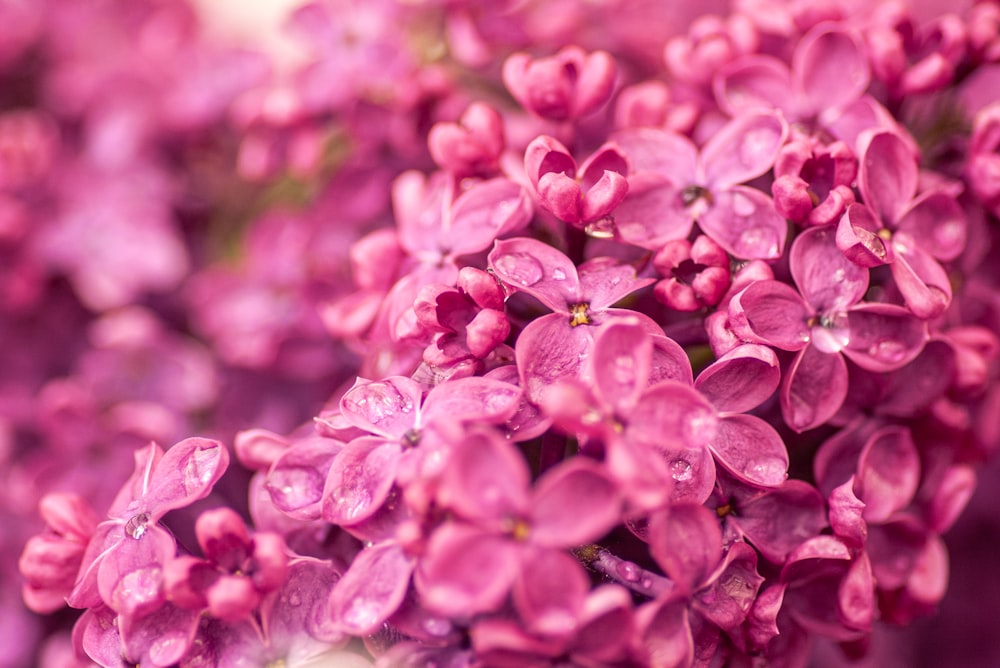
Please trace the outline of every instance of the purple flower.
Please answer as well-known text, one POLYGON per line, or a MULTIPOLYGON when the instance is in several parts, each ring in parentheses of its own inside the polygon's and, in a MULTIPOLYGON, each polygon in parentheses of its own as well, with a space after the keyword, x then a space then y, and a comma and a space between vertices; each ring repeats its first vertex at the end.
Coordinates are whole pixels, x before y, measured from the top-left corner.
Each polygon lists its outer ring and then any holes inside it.
POLYGON ((771 169, 787 133, 786 123, 778 114, 758 110, 738 116, 724 126, 699 150, 687 137, 653 129, 624 130, 615 135, 615 140, 632 163, 628 184, 629 194, 615 211, 615 226, 622 240, 656 251, 663 243, 687 237, 695 220, 703 232, 730 254, 744 259, 775 259, 781 255, 787 232, 785 220, 775 212, 771 199, 759 190, 742 184, 757 178, 771 169))
POLYGON ((941 314, 951 301, 952 289, 947 274, 939 262, 955 259, 964 249, 966 234, 966 218, 961 208, 952 196, 945 191, 933 190, 917 195, 918 172, 916 158, 903 140, 892 132, 881 132, 872 136, 862 156, 858 182, 864 204, 852 204, 840 220, 837 230, 837 246, 854 262, 863 268, 889 264, 897 287, 911 311, 919 317, 929 319, 941 314))
POLYGON ((611 95, 616 75, 615 60, 607 53, 599 50, 589 54, 577 46, 567 46, 551 57, 535 59, 524 53, 516 53, 508 57, 503 66, 503 83, 522 107, 543 118, 555 121, 574 120, 596 110, 606 102, 611 95))
POLYGON ((529 631, 558 636, 574 631, 589 585, 579 563, 562 551, 601 537, 619 521, 620 496, 616 485, 597 462, 580 457, 562 463, 544 473, 532 488, 528 467, 518 449, 493 433, 483 431, 461 443, 453 452, 449 468, 444 472, 438 492, 439 501, 462 521, 443 523, 432 532, 416 573, 415 583, 424 606, 455 618, 498 609, 510 592, 515 608, 529 631))
POLYGON ((613 304, 633 292, 651 283, 652 279, 637 279, 634 269, 611 258, 597 258, 577 267, 563 254, 550 246, 530 238, 518 238, 497 242, 488 259, 490 270, 509 288, 528 293, 554 312, 530 322, 519 335, 515 348, 518 368, 527 397, 536 403, 555 379, 576 377, 590 353, 596 329, 609 319, 625 316, 636 317, 653 333, 662 333, 660 327, 647 317, 635 312, 612 308, 613 304))
POLYGON ((789 255, 790 269, 798 291, 780 281, 757 281, 741 291, 729 304, 729 321, 734 332, 745 340, 763 343, 798 353, 784 376, 781 394, 782 413, 788 425, 798 431, 811 429, 825 422, 837 412, 847 396, 848 378, 845 356, 861 366, 874 371, 888 371, 902 367, 918 355, 926 339, 926 330, 923 324, 901 307, 887 304, 870 304, 860 302, 868 287, 868 270, 849 261, 835 245, 833 228, 825 227, 806 230, 794 242, 789 255))
POLYGON ((158 522, 168 511, 184 507, 207 495, 225 470, 229 461, 228 451, 219 442, 201 438, 188 438, 176 444, 165 453, 155 444, 135 453, 136 471, 118 494, 109 510, 110 519, 99 524, 85 554, 79 578, 68 599, 71 606, 86 608, 104 604, 125 616, 154 611, 164 603, 161 586, 163 564, 175 555, 175 540, 158 522))

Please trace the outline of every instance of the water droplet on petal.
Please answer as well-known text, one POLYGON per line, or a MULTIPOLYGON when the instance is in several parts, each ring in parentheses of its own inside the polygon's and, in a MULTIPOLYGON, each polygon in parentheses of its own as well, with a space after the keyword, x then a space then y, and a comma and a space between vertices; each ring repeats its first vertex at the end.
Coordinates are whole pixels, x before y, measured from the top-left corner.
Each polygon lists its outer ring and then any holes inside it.
POLYGON ((614 360, 613 373, 613 377, 616 382, 623 385, 634 383, 636 377, 635 362, 634 358, 629 355, 620 355, 614 360))
POLYGON ((127 522, 124 529, 125 534, 137 540, 142 538, 146 533, 150 519, 148 514, 143 513, 130 518, 127 522))
POLYGON ((331 492, 328 500, 330 513, 335 517, 347 523, 357 518, 367 509, 371 502, 371 496, 366 490, 362 489, 343 487, 337 487, 331 492))
POLYGON ((500 256, 494 263, 494 267, 503 280, 525 287, 529 287, 539 282, 544 275, 542 266, 534 257, 526 253, 510 253, 500 256))
POLYGON ((618 565, 616 569, 620 577, 627 582, 635 583, 639 581, 641 577, 640 569, 634 564, 630 562, 623 562, 618 565))
POLYGON ((349 628, 369 628, 379 620, 380 608, 376 602, 367 598, 362 594, 353 598, 344 612, 342 618, 342 622, 349 628))
POLYGON ((906 352, 906 347, 901 341, 889 339, 885 339, 874 344, 868 350, 869 355, 876 358, 882 362, 892 364, 900 362, 905 358, 906 352))
POLYGON ((614 225, 612 219, 605 217, 587 224, 584 229, 585 234, 593 238, 602 239, 609 239, 614 237, 614 225))
POLYGON ((552 277, 554 280, 561 281, 566 279, 566 274, 561 268, 557 268, 552 271, 552 277))
POLYGON ((744 231, 740 236, 736 249, 741 257, 766 258, 773 258, 778 256, 778 240, 774 231, 766 228, 751 228, 744 231))
POLYGON ((678 482, 685 482, 691 480, 693 473, 693 467, 688 461, 681 459, 677 459, 670 463, 671 477, 678 482))
POLYGON ((773 485, 779 484, 785 480, 787 476, 787 470, 785 462, 781 459, 774 457, 761 457, 759 458, 752 458, 748 460, 744 468, 744 474, 754 481, 759 483, 773 485))
POLYGON ((444 618, 428 617, 422 621, 421 626, 425 632, 433 636, 442 637, 446 636, 452 629, 452 625, 449 620, 444 618))
POLYGON ((293 592, 288 596, 287 601, 288 606, 292 607, 296 607, 300 606, 302 601, 300 596, 297 592, 293 592))

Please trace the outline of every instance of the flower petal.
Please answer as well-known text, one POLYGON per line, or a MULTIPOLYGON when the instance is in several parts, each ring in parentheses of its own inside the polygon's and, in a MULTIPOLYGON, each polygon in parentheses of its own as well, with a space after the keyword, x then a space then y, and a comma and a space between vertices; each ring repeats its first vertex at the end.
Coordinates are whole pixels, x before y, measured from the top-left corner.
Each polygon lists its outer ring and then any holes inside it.
POLYGON ((787 477, 789 459, 787 451, 781 438, 771 425, 756 416, 741 414, 724 417, 718 421, 718 429, 709 446, 719 463, 739 480, 752 485, 771 487, 782 484, 787 477))
POLYGON ((732 349, 702 371, 694 382, 695 388, 712 403, 718 411, 726 413, 743 413, 757 407, 773 394, 780 384, 780 370, 777 358, 772 350, 764 346, 753 344, 744 344, 732 349))

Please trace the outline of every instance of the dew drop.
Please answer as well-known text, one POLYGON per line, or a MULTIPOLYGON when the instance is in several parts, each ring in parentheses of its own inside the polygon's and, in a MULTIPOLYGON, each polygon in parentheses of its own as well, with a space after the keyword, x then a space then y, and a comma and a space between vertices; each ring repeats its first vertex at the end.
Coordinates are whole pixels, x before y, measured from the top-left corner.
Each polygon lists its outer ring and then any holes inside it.
POLYGON ((605 217, 596 221, 592 221, 585 226, 584 231, 589 237, 600 239, 609 239, 614 237, 614 225, 612 219, 605 217))
POLYGON ((561 268, 557 268, 552 271, 552 278, 557 281, 561 281, 566 279, 566 274, 561 268))
POLYGON ((378 622, 379 618, 379 607, 376 602, 367 598, 362 594, 352 599, 342 617, 342 621, 348 628, 365 629, 370 628, 378 622))
POLYGON ((349 523, 359 517, 370 505, 371 497, 365 490, 343 487, 337 487, 331 492, 329 497, 330 511, 334 517, 341 519, 345 523, 349 523))
POLYGON ((746 229, 739 237, 738 250, 741 256, 767 259, 777 257, 778 253, 778 240, 774 231, 759 227, 746 229))
POLYGON ((494 268, 500 275, 502 279, 508 282, 525 287, 529 287, 539 282, 544 275, 542 266, 534 257, 526 253, 510 253, 497 258, 494 264, 494 268))
POLYGON ((127 535, 137 540, 141 539, 146 533, 150 519, 148 514, 142 513, 129 519, 126 524, 124 530, 127 535))
POLYGON ((432 636, 443 637, 450 633, 452 626, 450 622, 446 619, 434 617, 427 617, 422 621, 421 626, 425 632, 432 636))
POLYGON ((613 377, 616 382, 622 385, 627 385, 635 382, 636 375, 635 362, 634 358, 628 355, 620 355, 614 360, 613 367, 613 377))
POLYGON ((641 576, 639 568, 634 564, 630 562, 622 562, 617 567, 618 574, 625 582, 635 583, 640 580, 641 576))
POLYGON ((901 341, 890 339, 886 339, 873 344, 868 351, 871 356, 876 358, 883 362, 890 363, 897 363, 904 359, 906 352, 906 347, 901 341))
POLYGON ((683 459, 677 459, 670 463, 671 477, 678 482, 685 482, 690 480, 693 476, 693 467, 689 462, 683 459))
POLYGON ((748 460, 743 470, 744 474, 752 480, 761 484, 776 485, 784 481, 787 476, 786 466, 783 460, 775 457, 761 457, 759 458, 752 458, 748 460))
POLYGON ((300 596, 297 592, 293 592, 288 596, 287 600, 287 604, 291 607, 297 607, 301 605, 302 601, 300 596))
POLYGON ((646 577, 641 580, 640 584, 643 589, 648 591, 652 589, 653 585, 653 581, 650 577, 646 577))

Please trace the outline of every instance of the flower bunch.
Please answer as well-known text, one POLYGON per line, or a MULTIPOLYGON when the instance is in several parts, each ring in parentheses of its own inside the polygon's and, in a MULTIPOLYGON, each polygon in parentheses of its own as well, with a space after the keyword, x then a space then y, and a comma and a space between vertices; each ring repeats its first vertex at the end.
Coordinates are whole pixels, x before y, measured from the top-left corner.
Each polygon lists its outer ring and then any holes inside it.
POLYGON ((979 469, 1000 443, 1000 256, 1000 14, 990 2, 926 19, 895 3, 735 1, 726 16, 694 16, 630 3, 312 2, 293 12, 287 28, 307 46, 300 62, 270 73, 203 45, 183 4, 149 2, 125 16, 57 0, 60 21, 26 8, 0 69, 8 77, 37 50, 51 57, 24 84, 34 92, 65 88, 70 103, 0 115, 0 210, 0 251, 25 262, 0 269, 0 279, 22 289, 2 305, 19 326, 6 336, 20 346, 60 312, 89 329, 88 341, 41 351, 10 394, 32 410, 0 421, 0 452, 19 477, 50 471, 54 482, 34 482, 44 529, 27 540, 19 559, 23 600, 37 613, 76 608, 71 639, 57 632, 43 657, 60 665, 225 666, 805 666, 833 643, 846 658, 878 652, 886 624, 907 625, 935 610, 947 592, 950 560, 944 538, 975 492, 979 469), (116 27, 138 66, 99 56, 103 45, 73 32, 65 51, 46 44, 72 17, 116 27), (135 465, 121 490, 96 493, 101 459, 135 465), (218 58, 219 85, 186 76, 176 45, 193 58, 218 58), (30 450, 70 453, 84 472, 33 460, 30 450), (122 91, 121 80, 162 96, 159 106, 122 91), (252 185, 268 194, 251 214, 239 199, 252 185))

